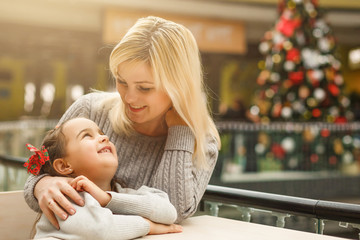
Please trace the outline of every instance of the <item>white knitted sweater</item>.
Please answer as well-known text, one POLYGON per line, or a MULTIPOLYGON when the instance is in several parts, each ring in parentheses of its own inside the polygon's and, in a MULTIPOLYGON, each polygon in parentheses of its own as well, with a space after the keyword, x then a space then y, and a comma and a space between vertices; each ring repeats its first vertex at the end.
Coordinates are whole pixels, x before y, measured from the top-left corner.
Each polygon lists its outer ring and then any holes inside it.
POLYGON ((167 194, 159 190, 142 186, 139 190, 125 189, 117 185, 117 192, 109 192, 112 198, 106 207, 102 207, 91 195, 85 192, 80 193, 85 200, 85 205, 82 207, 75 205, 76 210, 76 214, 68 217, 65 221, 57 218, 61 230, 58 230, 53 226, 43 214, 36 226, 36 232, 35 239, 53 238, 77 240, 87 239, 88 240, 97 240, 101 239, 112 240, 125 240, 137 238, 145 235, 149 233, 150 225, 144 218, 151 220, 158 223, 171 224, 176 220, 176 211, 173 205, 169 201, 167 194))

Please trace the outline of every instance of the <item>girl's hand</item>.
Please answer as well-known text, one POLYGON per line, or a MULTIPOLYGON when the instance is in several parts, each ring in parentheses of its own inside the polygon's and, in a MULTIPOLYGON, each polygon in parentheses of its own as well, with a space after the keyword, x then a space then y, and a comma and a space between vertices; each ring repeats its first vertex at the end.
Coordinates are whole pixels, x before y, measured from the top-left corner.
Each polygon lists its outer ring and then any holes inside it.
POLYGON ((34 194, 37 199, 39 203, 39 206, 44 214, 55 228, 59 229, 59 225, 55 215, 64 220, 68 217, 68 214, 72 215, 75 214, 75 209, 72 204, 65 196, 67 196, 80 206, 84 206, 84 201, 78 193, 69 184, 72 178, 60 177, 54 177, 46 176, 39 181, 36 185, 34 190, 34 194))
POLYGON ((187 125, 183 119, 181 118, 177 112, 174 107, 172 107, 166 112, 165 119, 166 123, 168 127, 174 126, 177 125, 187 125))
POLYGON ((150 226, 150 230, 148 234, 149 235, 153 235, 171 233, 177 233, 182 232, 183 229, 181 225, 175 224, 171 224, 169 225, 157 223, 151 221, 147 219, 144 219, 149 222, 150 226))
POLYGON ((77 191, 82 192, 80 191, 85 191, 87 192, 95 198, 100 204, 103 207, 107 205, 111 199, 111 195, 104 191, 100 188, 94 183, 83 175, 77 177, 70 182, 70 185, 77 191))

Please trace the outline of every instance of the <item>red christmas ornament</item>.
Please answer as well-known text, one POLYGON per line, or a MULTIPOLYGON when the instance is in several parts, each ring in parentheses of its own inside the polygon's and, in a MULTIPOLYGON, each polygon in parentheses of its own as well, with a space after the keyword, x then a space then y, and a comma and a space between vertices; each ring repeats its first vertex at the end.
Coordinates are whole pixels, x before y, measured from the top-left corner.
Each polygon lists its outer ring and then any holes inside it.
POLYGON ((316 108, 312 110, 312 113, 313 117, 317 118, 321 116, 322 113, 320 112, 322 111, 317 108, 316 108))
POLYGON ((295 72, 290 72, 288 73, 288 77, 294 85, 298 85, 302 83, 304 78, 304 74, 303 71, 299 71, 295 72))
POLYGON ((324 137, 325 138, 330 136, 330 130, 326 128, 323 128, 320 133, 322 137, 324 137))
POLYGON ((337 163, 337 159, 336 156, 332 156, 328 158, 330 159, 328 160, 330 165, 335 165, 337 163))
POLYGON ((285 11, 284 12, 280 18, 280 20, 277 24, 276 26, 276 30, 277 30, 287 37, 291 37, 294 33, 295 29, 299 27, 301 24, 301 20, 298 18, 294 19, 290 19, 285 15, 289 13, 285 11))
POLYGON ((329 84, 328 87, 329 92, 334 96, 338 96, 340 92, 339 88, 334 84, 329 84))
POLYGON ((345 117, 341 116, 337 117, 336 117, 334 122, 337 123, 346 123, 347 121, 347 119, 345 117))
POLYGON ((275 157, 279 159, 283 159, 285 157, 285 153, 286 153, 282 146, 280 144, 276 143, 274 143, 271 148, 271 150, 275 157))
POLYGON ((300 51, 298 49, 294 48, 290 49, 287 53, 286 58, 286 60, 295 62, 299 62, 300 60, 300 51))
POLYGON ((316 154, 311 154, 310 159, 311 162, 314 163, 318 162, 319 158, 320 157, 316 154))

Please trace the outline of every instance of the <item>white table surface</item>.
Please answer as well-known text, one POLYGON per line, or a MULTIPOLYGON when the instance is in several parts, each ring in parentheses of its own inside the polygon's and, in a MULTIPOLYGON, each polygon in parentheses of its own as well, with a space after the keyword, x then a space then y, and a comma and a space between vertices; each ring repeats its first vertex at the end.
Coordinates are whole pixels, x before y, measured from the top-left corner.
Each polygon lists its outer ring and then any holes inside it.
POLYGON ((174 240, 180 239, 183 240, 270 240, 274 239, 279 240, 336 240, 345 239, 341 238, 335 237, 300 231, 293 230, 258 224, 210 216, 205 215, 203 216, 192 217, 182 222, 183 229, 183 233, 178 233, 159 235, 149 235, 140 239, 155 240, 161 239, 174 240))
MULTIPOLYGON (((164 239, 169 240, 235 240, 270 240, 274 239, 279 240, 337 240, 344 239, 340 238, 299 231, 292 230, 234 220, 204 215, 200 216, 192 217, 182 222, 183 232, 179 233, 159 235, 149 235, 139 239, 158 240, 164 239)), ((14 191, 12 192, 0 192, 0 205, 2 210, 0 212, 0 239, 13 240, 20 240, 29 239, 29 234, 35 220, 37 214, 30 209, 25 202, 22 191, 14 191)))

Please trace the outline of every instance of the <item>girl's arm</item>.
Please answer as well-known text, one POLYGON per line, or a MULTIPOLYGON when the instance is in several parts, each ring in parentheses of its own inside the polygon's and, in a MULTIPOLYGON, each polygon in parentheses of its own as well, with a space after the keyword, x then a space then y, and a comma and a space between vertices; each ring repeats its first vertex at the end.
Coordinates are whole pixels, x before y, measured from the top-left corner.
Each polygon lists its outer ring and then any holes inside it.
POLYGON ((119 192, 109 192, 112 196, 111 200, 106 207, 108 208, 115 214, 138 215, 157 223, 168 224, 174 223, 177 218, 177 213, 175 208, 170 202, 166 193, 160 190, 143 186, 136 190, 127 188, 123 189, 119 189, 119 192))
POLYGON ((136 215, 141 216, 157 223, 168 224, 174 223, 177 217, 176 209, 174 207, 169 201, 167 194, 163 191, 143 186, 137 190, 127 188, 124 189, 117 185, 119 192, 106 192, 101 189, 94 183, 84 176, 78 176, 70 183, 73 188, 78 191, 85 191, 98 201, 102 207, 106 206, 108 208, 115 214, 136 215))
POLYGON ((77 213, 64 221, 59 219, 60 230, 56 230, 48 223, 46 218, 41 218, 36 227, 37 233, 36 238, 56 237, 62 239, 106 239, 110 240, 114 239, 131 239, 143 236, 149 234, 160 234, 181 231, 181 227, 174 225, 167 226, 159 224, 155 224, 139 216, 121 215, 114 215, 109 209, 101 207, 99 203, 90 194, 82 193, 86 203, 84 207, 76 206, 77 213))
POLYGON ((195 139, 189 127, 178 125, 169 128, 167 141, 165 146, 165 150, 162 159, 152 180, 151 187, 160 189, 166 192, 169 196, 170 202, 176 207, 178 215, 176 222, 180 222, 184 219, 194 214, 207 186, 215 166, 218 155, 217 143, 215 138, 209 138, 207 146, 207 159, 209 167, 208 169, 198 169, 193 165, 192 158, 194 149, 195 139))
POLYGON ((70 184, 76 191, 81 192, 86 191, 96 199, 103 208, 105 206, 109 203, 111 199, 111 195, 106 192, 100 188, 94 183, 86 177, 81 175, 77 177, 70 182, 70 184))

